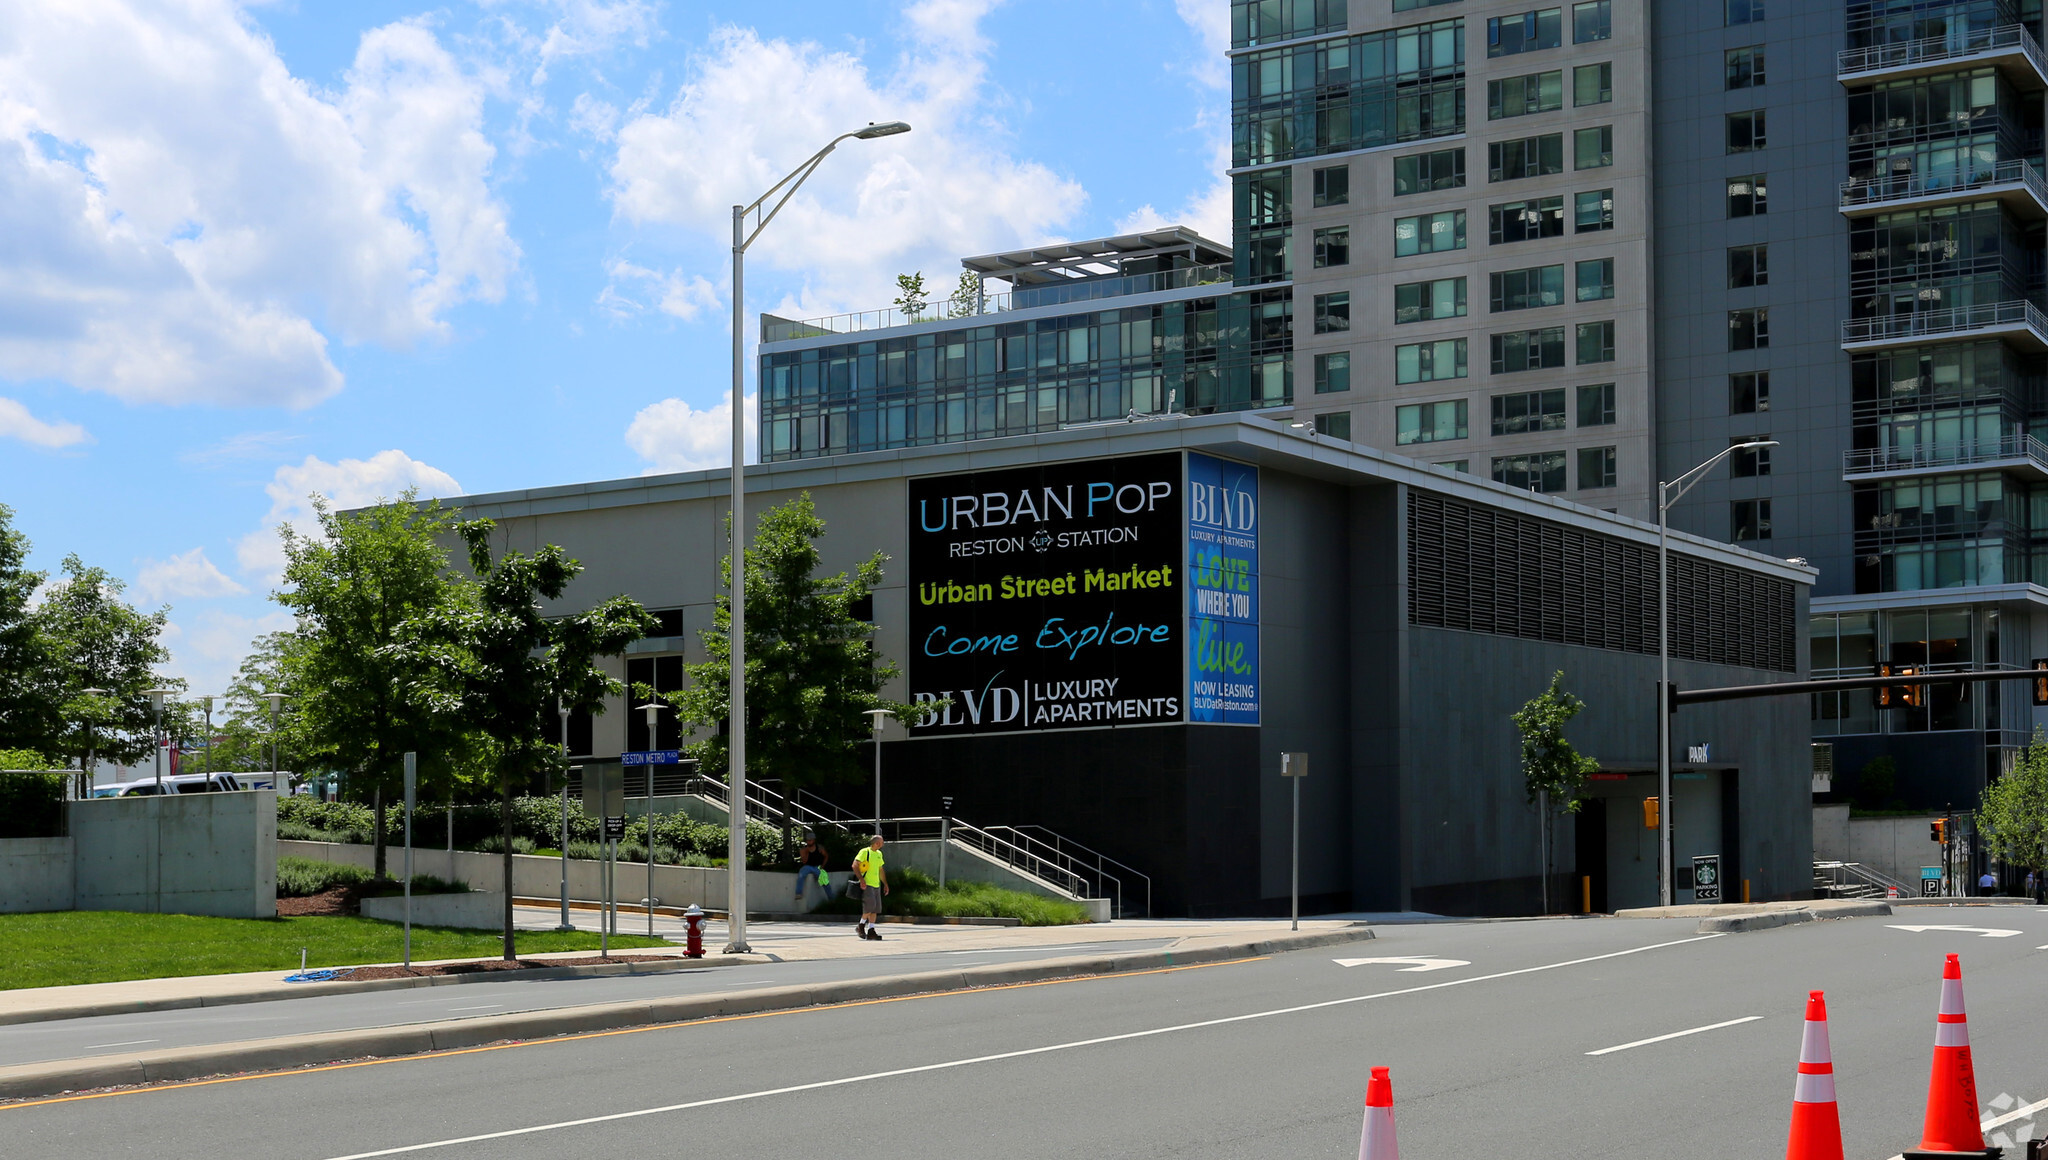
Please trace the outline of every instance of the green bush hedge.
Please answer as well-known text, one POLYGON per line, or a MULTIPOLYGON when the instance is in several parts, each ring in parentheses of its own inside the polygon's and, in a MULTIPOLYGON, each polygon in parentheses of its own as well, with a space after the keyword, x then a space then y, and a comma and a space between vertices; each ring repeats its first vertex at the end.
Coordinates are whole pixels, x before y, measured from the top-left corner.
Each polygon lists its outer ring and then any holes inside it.
MULTIPOLYGON (((1025 926, 1065 925, 1090 922, 1087 908, 1075 902, 997 887, 986 883, 952 880, 941 890, 934 879, 916 868, 905 867, 889 872, 891 891, 884 903, 884 914, 957 917, 1016 917, 1025 926)), ((860 903, 854 898, 838 897, 818 908, 819 913, 860 914, 860 903)))
POLYGON ((17 772, 0 774, 0 838, 37 838, 62 836, 63 826, 64 774, 51 772, 17 772))
MULTIPOLYGON (((279 857, 277 871, 277 896, 282 897, 308 897, 342 886, 360 886, 366 896, 377 896, 403 893, 402 882, 389 879, 376 880, 370 870, 352 865, 287 855, 279 857)), ((426 874, 415 874, 412 878, 414 894, 464 893, 471 890, 469 883, 449 880, 426 874)))

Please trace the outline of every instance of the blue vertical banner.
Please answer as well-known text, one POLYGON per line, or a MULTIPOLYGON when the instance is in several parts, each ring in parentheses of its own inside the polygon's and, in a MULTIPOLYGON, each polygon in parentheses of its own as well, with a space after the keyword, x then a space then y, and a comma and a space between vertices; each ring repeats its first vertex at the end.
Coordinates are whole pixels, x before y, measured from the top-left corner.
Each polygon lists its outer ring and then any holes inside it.
POLYGON ((1189 602, 1189 721, 1200 723, 1258 725, 1260 720, 1258 519, 1259 515, 1258 468, 1193 452, 1188 454, 1186 590, 1189 602))

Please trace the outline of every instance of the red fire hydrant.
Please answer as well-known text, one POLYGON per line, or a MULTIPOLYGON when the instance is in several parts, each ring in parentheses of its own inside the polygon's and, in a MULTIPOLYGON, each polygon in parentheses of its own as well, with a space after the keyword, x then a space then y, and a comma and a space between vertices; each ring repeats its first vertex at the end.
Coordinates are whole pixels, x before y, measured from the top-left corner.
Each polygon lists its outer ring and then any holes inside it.
POLYGON ((700 958, 704 956, 703 935, 704 914, 699 905, 692 903, 684 914, 686 929, 686 958, 700 958))

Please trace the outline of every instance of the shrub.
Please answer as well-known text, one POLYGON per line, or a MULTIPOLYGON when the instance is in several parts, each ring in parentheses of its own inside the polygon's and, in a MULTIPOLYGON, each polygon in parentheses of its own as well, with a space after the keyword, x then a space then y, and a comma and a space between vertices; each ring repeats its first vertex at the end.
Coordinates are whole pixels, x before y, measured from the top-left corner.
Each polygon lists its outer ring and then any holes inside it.
MULTIPOLYGON (((502 853, 504 846, 501 836, 493 835, 482 839, 475 843, 475 848, 478 852, 489 853, 502 853)), ((512 853, 517 854, 531 854, 537 847, 531 839, 515 835, 512 844, 512 853)))
MULTIPOLYGON (((468 882, 446 880, 437 876, 417 872, 412 877, 412 891, 415 896, 434 894, 467 893, 474 889, 468 882)), ((382 879, 370 882, 364 894, 371 897, 384 897, 404 894, 403 880, 382 879)))
POLYGON ((339 886, 362 885, 370 881, 373 876, 368 869, 346 864, 286 855, 277 859, 277 896, 282 897, 305 897, 322 893, 339 886))
MULTIPOLYGON (((891 892, 885 902, 885 913, 921 916, 1017 918, 1025 926, 1065 925, 1089 921, 1087 909, 1075 902, 997 887, 987 883, 953 880, 942 890, 930 876, 910 866, 889 872, 891 892)), ((859 913, 859 900, 841 897, 818 908, 823 913, 859 913)))
POLYGON ((32 838, 61 836, 63 825, 64 774, 52 772, 17 772, 0 774, 0 838, 32 838))

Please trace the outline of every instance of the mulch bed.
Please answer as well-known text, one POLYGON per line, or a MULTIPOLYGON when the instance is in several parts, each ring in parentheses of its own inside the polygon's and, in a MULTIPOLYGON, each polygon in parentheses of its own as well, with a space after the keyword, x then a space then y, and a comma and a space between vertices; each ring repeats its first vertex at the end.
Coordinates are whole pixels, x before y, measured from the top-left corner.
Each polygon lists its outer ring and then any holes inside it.
POLYGON ((369 980, 541 969, 565 966, 592 966, 612 963, 672 961, 676 956, 643 954, 563 959, 506 961, 502 959, 494 959, 411 967, 385 966, 356 968, 346 977, 351 980, 369 980))
POLYGON ((341 886, 312 896, 277 899, 277 912, 280 917, 311 916, 344 916, 357 914, 359 910, 359 894, 355 887, 341 886))

